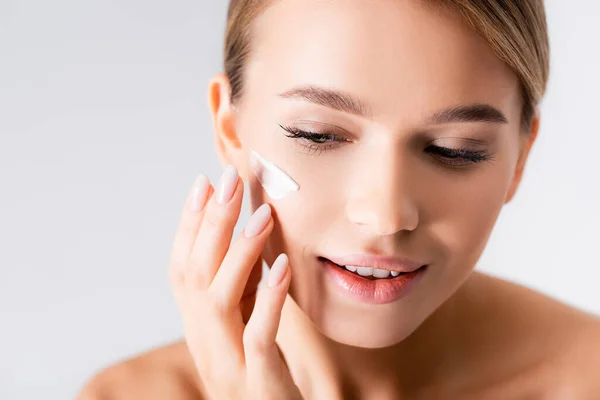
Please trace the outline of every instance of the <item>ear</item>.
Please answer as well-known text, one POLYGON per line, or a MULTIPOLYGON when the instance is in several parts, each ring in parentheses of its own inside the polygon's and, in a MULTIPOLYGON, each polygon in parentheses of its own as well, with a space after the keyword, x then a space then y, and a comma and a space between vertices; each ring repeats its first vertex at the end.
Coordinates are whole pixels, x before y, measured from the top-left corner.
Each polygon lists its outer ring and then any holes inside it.
POLYGON ((520 141, 520 152, 512 182, 504 202, 505 204, 511 201, 515 194, 520 184, 527 159, 528 159, 529 153, 537 137, 540 123, 540 111, 538 107, 536 109, 528 135, 523 135, 520 141))
POLYGON ((243 180, 247 180, 247 164, 244 157, 245 151, 236 127, 237 108, 231 103, 231 88, 229 78, 224 74, 217 74, 210 80, 208 88, 208 103, 211 114, 215 139, 215 145, 217 154, 220 161, 223 166, 230 164, 234 165, 243 180))

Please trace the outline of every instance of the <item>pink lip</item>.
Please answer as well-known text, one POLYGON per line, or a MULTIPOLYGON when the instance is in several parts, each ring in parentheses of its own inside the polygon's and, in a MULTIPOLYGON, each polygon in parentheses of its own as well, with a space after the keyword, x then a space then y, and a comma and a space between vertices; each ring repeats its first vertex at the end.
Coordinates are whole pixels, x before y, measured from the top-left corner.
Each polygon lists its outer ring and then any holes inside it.
POLYGON ((354 253, 356 254, 351 254, 335 256, 324 256, 334 263, 343 266, 354 266, 369 267, 391 271, 404 272, 413 272, 427 263, 421 262, 404 258, 378 256, 365 253, 354 253))
POLYGON ((353 273, 325 258, 318 258, 324 268, 329 281, 338 293, 353 300, 358 302, 377 305, 390 303, 398 300, 409 294, 421 279, 427 270, 427 266, 412 272, 408 272, 392 278, 372 280, 353 273))

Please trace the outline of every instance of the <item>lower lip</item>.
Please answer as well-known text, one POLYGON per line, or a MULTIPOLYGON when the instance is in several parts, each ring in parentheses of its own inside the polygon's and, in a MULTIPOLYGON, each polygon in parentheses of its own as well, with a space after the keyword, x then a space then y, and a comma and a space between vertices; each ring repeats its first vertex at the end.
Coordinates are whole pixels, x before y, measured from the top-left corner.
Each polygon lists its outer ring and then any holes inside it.
POLYGON ((382 279, 372 280, 358 275, 338 266, 327 259, 321 258, 319 260, 325 268, 327 275, 341 294, 350 298, 364 303, 373 304, 385 304, 393 302, 402 298, 408 294, 416 285, 421 279, 428 267, 424 266, 415 271, 388 279, 382 279))

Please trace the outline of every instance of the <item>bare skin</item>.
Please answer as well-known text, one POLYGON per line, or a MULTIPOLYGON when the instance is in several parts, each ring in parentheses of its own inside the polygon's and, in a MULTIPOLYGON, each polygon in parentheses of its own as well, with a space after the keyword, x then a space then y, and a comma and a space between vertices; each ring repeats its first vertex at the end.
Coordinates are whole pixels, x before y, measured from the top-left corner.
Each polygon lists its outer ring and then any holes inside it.
MULTIPOLYGON (((600 390, 594 374, 600 367, 600 319, 519 285, 473 271, 502 208, 515 195, 539 127, 539 114, 528 133, 521 132, 521 101, 518 80, 513 71, 496 57, 491 48, 454 16, 425 6, 429 2, 376 0, 364 1, 280 0, 256 20, 252 58, 248 61, 244 95, 235 105, 228 97, 229 81, 221 74, 209 84, 209 103, 213 119, 217 152, 223 164, 233 164, 249 187, 253 210, 268 201, 273 209, 274 224, 262 256, 269 266, 280 252, 288 254, 293 277, 281 315, 277 342, 295 383, 306 399, 592 399, 600 390), (377 306, 349 302, 336 297, 316 259, 335 252, 367 251, 418 258, 430 267, 420 285, 405 299, 377 306), (253 148, 291 174, 302 186, 297 195, 278 201, 269 201, 248 165, 248 154, 253 148), (449 167, 440 156, 423 151, 427 139, 449 149, 479 143, 475 148, 492 154, 492 162, 449 167), (452 106, 486 104, 503 113, 504 122, 485 120, 432 122, 432 117, 452 106), (364 105, 362 114, 353 110, 341 110, 290 90, 307 85, 349 95, 364 105), (278 124, 343 137, 326 150, 307 151, 308 141, 288 138, 278 124)), ((150 352, 106 369, 95 377, 82 392, 80 399, 187 399, 207 397, 194 363, 202 354, 191 354, 183 341, 150 352)))
MULTIPOLYGON (((470 306, 461 313, 470 327, 462 327, 463 334, 469 332, 470 349, 474 354, 472 364, 457 377, 447 376, 436 382, 428 382, 422 387, 413 387, 404 397, 380 395, 376 397, 355 393, 353 383, 342 379, 334 381, 324 376, 317 382, 311 383, 316 393, 337 393, 336 399, 433 399, 446 398, 472 400, 537 399, 549 400, 596 399, 600 386, 595 374, 600 368, 600 319, 517 284, 474 271, 471 283, 473 293, 470 306)), ((79 400, 96 399, 118 400, 136 398, 186 400, 206 398, 191 357, 183 340, 153 350, 104 369, 91 380, 79 396, 79 400)), ((312 348, 302 346, 299 351, 307 355, 310 364, 312 348)), ((316 371, 322 367, 315 365, 316 371)), ((393 364, 385 366, 393 368, 393 364)))

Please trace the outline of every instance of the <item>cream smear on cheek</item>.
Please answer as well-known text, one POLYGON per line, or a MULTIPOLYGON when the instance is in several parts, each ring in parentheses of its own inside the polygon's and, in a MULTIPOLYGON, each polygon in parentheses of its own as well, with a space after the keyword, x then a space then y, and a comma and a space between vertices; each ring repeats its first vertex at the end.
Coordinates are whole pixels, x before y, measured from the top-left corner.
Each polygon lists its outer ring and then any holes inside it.
POLYGON ((290 193, 298 191, 300 187, 291 177, 273 163, 263 158, 255 151, 251 149, 250 160, 250 164, 254 173, 268 196, 275 200, 278 200, 283 198, 290 193))

